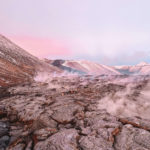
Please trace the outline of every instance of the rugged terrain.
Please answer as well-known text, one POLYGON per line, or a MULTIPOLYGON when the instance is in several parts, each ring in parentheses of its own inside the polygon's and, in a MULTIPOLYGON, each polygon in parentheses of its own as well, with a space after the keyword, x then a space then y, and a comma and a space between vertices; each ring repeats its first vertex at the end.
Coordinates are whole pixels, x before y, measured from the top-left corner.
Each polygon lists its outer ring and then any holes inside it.
POLYGON ((143 97, 143 94, 149 91, 149 76, 141 77, 119 76, 84 76, 70 75, 68 76, 54 76, 49 78, 43 82, 37 81, 30 83, 26 83, 13 87, 7 88, 9 89, 3 88, 2 94, 0 100, 0 149, 15 150, 74 150, 143 150, 150 150, 150 119, 149 115, 150 103, 148 97, 143 97), (120 102, 120 101, 123 97, 125 99, 120 102))
POLYGON ((0 86, 9 86, 16 85, 16 84, 28 81, 31 81, 33 78, 38 72, 45 71, 50 73, 50 72, 54 73, 55 72, 59 73, 62 71, 57 68, 46 63, 33 56, 23 49, 16 45, 4 36, 0 35, 0 86))
POLYGON ((150 93, 150 64, 143 63, 133 66, 115 66, 115 67, 97 64, 93 62, 85 61, 48 60, 42 61, 22 49, 0 34, 0 150, 85 150, 150 150, 150 93))

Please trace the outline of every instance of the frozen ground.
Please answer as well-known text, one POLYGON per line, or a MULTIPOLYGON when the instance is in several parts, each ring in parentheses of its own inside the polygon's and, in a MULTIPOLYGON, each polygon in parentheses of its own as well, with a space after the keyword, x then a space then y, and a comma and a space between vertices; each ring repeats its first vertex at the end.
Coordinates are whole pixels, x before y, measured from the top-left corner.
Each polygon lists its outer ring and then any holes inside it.
POLYGON ((0 88, 0 150, 6 149, 9 150, 86 150, 150 150, 150 108, 149 91, 150 87, 149 80, 149 76, 92 76, 88 75, 80 76, 74 74, 70 75, 63 74, 50 76, 45 74, 45 75, 40 74, 36 77, 34 82, 22 84, 15 87, 8 88, 0 88))

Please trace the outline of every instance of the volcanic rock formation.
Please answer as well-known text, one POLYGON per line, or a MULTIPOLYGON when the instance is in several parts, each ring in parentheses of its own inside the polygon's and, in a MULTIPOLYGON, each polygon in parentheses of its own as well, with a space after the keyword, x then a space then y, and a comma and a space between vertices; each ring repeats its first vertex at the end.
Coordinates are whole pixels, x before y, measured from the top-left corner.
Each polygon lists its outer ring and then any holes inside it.
MULTIPOLYGON (((98 76, 94 78, 91 76, 65 76, 63 77, 55 77, 51 78, 45 82, 38 82, 28 83, 9 88, 5 90, 3 95, 0 99, 0 149, 15 150, 58 150, 109 150, 125 150, 129 149, 150 150, 149 140, 150 142, 150 119, 147 113, 146 118, 137 111, 128 116, 128 113, 119 113, 119 108, 114 109, 113 113, 103 106, 102 102, 109 105, 109 101, 104 98, 111 96, 115 103, 119 102, 118 92, 124 92, 125 97, 134 102, 142 95, 142 91, 146 90, 149 79, 148 77, 138 82, 133 83, 130 93, 126 92, 129 82, 119 82, 127 77, 118 76, 118 81, 114 78, 105 78, 102 76, 98 76)), ((124 110, 130 110, 130 104, 125 104, 126 100, 124 100, 124 110)), ((137 102, 135 107, 140 108, 139 103, 137 102)), ((146 107, 150 107, 148 103, 146 107)), ((119 107, 122 107, 121 103, 119 107)))

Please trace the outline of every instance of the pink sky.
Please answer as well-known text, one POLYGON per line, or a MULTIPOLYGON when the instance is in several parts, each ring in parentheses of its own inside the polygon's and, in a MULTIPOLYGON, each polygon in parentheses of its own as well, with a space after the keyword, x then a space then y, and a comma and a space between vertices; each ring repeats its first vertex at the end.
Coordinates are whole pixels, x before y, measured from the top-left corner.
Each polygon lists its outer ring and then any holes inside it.
POLYGON ((2 0, 0 7, 0 34, 2 34, 24 49, 36 56, 42 58, 44 57, 52 59, 84 59, 98 62, 102 64, 113 65, 136 64, 142 61, 149 62, 150 58, 150 8, 149 10, 150 0, 93 0, 43 0, 2 0))
POLYGON ((11 40, 12 41, 26 50, 30 53, 40 58, 45 58, 49 56, 71 56, 72 52, 69 49, 69 47, 66 41, 56 39, 48 38, 35 37, 27 36, 9 36, 9 37, 11 40))

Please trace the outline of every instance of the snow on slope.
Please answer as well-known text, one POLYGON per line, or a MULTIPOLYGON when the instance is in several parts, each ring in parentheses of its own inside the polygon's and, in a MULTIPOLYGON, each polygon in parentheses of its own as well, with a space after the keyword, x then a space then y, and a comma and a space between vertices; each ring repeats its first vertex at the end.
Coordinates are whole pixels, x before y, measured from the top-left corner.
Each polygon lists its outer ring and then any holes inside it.
POLYGON ((140 75, 150 75, 150 64, 149 64, 145 62, 142 62, 134 66, 115 66, 114 69, 115 69, 121 73, 124 74, 140 75))
POLYGON ((101 65, 97 63, 89 61, 83 60, 79 61, 65 61, 65 63, 63 63, 64 66, 71 67, 71 68, 85 72, 89 74, 96 74, 103 75, 101 74, 110 75, 118 75, 122 74, 118 72, 118 71, 111 67, 103 65, 101 65))
POLYGON ((0 36, 0 86, 3 86, 15 84, 21 82, 28 80, 30 80, 36 73, 40 71, 58 72, 61 71, 57 68, 53 66, 46 64, 48 63, 43 62, 37 58, 33 56, 15 44, 9 40, 5 37, 1 35, 0 36))
POLYGON ((48 63, 58 67, 59 68, 64 71, 73 72, 75 72, 81 74, 99 75, 150 75, 150 64, 143 62, 140 63, 134 66, 110 66, 104 65, 89 61, 85 60, 47 60, 48 63), (54 65, 53 62, 60 62, 60 64, 54 65), (67 69, 68 67, 68 71, 67 69), (73 71, 74 70, 76 71, 73 71))
POLYGON ((135 66, 145 66, 150 65, 150 64, 149 64, 145 62, 141 62, 135 66))

